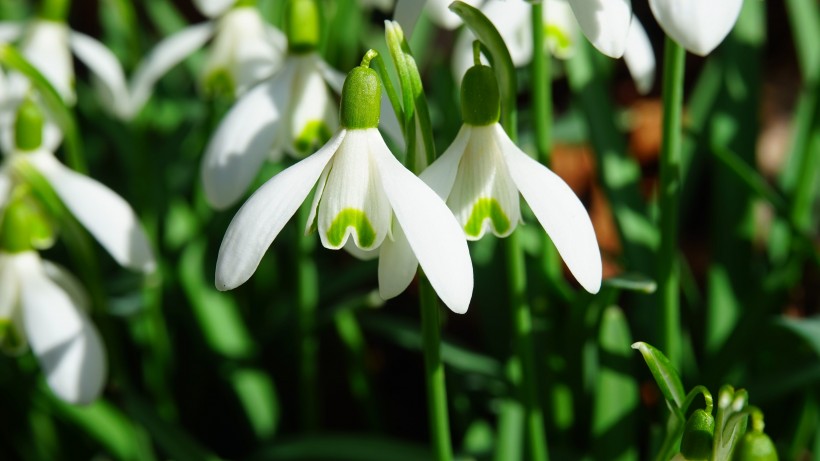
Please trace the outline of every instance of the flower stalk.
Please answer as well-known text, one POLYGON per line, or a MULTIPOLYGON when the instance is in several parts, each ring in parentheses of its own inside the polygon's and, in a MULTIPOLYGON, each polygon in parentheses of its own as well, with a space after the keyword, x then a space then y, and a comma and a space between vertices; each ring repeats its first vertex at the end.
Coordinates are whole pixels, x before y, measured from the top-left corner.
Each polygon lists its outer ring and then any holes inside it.
POLYGON ((681 356, 679 289, 679 273, 677 263, 678 217, 681 181, 680 175, 681 155, 681 125, 683 102, 683 85, 685 62, 685 49, 668 36, 665 44, 664 69, 662 95, 664 108, 662 130, 663 134, 660 157, 660 182, 659 199, 661 239, 658 257, 658 289, 661 301, 662 348, 666 353, 673 366, 679 367, 681 356))

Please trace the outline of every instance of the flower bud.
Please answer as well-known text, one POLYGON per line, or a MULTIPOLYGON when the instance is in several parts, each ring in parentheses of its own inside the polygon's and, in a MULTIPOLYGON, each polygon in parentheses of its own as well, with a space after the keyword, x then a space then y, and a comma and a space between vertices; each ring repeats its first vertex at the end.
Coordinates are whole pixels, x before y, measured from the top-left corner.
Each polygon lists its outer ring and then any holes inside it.
POLYGON ((711 414, 702 409, 698 409, 692 413, 686 423, 681 443, 681 453, 686 460, 691 461, 707 461, 711 459, 715 422, 711 414))
POLYGON ((358 129, 377 128, 380 116, 381 86, 377 73, 368 67, 358 66, 351 71, 346 78, 342 89, 340 113, 341 126, 348 129, 358 129))
POLYGON ((0 249, 9 253, 18 253, 51 246, 54 242, 55 232, 48 218, 36 203, 25 196, 18 195, 8 203, 0 220, 0 249))
POLYGON ((286 7, 284 30, 287 36, 289 51, 293 53, 301 54, 314 51, 318 46, 320 39, 320 18, 319 7, 316 0, 290 0, 286 7))
POLYGON ((778 457, 776 449, 770 438, 764 432, 750 431, 743 436, 735 449, 733 456, 733 461, 777 461, 778 457))
POLYGON ((31 151, 40 147, 42 142, 42 135, 44 122, 44 118, 42 112, 36 103, 27 97, 18 108, 15 121, 15 142, 18 149, 24 151, 31 151))
POLYGON ((475 65, 466 72, 461 85, 461 100, 462 116, 464 123, 476 126, 484 126, 493 124, 498 122, 500 117, 500 97, 497 80, 493 71, 490 67, 482 65, 475 65))

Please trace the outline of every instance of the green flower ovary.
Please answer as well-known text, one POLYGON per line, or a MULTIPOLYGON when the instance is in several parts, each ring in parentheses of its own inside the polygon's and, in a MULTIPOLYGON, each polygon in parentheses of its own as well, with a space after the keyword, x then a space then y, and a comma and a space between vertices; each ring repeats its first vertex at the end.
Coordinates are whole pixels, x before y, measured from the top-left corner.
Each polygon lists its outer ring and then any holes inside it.
POLYGON ((320 146, 327 142, 332 137, 332 133, 329 127, 321 120, 316 120, 307 123, 302 131, 294 140, 294 147, 299 153, 306 154, 311 153, 313 148, 320 146))
POLYGON ((341 246, 348 228, 351 227, 355 230, 358 242, 358 246, 363 249, 368 249, 373 245, 376 239, 376 233, 370 221, 364 211, 353 208, 345 208, 336 216, 327 232, 328 241, 335 246, 341 246))
POLYGON ((480 236, 484 221, 489 218, 495 233, 500 234, 505 234, 510 228, 511 222, 504 212, 498 201, 492 198, 480 198, 474 204, 469 218, 464 226, 464 229, 468 236, 476 238, 480 236))

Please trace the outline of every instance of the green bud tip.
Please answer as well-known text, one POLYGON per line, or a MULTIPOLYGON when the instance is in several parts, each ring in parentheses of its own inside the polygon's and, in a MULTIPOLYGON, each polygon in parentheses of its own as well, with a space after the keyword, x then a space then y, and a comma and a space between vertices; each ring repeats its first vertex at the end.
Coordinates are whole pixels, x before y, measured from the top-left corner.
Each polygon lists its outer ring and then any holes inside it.
POLYGON ((353 69, 347 76, 344 83, 341 97, 340 116, 341 126, 347 129, 365 129, 378 127, 380 113, 381 91, 381 84, 377 73, 368 67, 371 59, 377 55, 375 51, 371 50, 365 56, 361 65, 353 69))
POLYGON ((709 460, 712 452, 713 439, 715 427, 714 419, 711 414, 702 409, 698 409, 692 413, 686 423, 681 443, 681 453, 687 460, 694 461, 704 461, 709 460))
POLYGON ((461 104, 463 121, 468 124, 476 126, 484 126, 493 124, 498 122, 500 118, 500 97, 498 85, 494 72, 490 67, 482 65, 475 65, 466 72, 461 85, 461 104))
POLYGON ((315 51, 320 41, 320 9, 317 0, 291 0, 286 4, 285 21, 284 27, 288 42, 289 52, 297 54, 302 54, 315 51))
POLYGON ((36 103, 27 97, 18 108, 15 121, 15 142, 18 149, 25 151, 30 151, 39 148, 42 142, 42 134, 44 122, 44 118, 42 112, 36 103))

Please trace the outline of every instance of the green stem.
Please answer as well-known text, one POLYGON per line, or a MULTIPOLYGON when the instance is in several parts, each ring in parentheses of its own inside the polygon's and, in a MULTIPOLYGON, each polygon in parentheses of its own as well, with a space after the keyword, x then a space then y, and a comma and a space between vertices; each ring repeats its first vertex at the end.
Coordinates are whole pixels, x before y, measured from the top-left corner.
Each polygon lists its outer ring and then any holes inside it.
MULTIPOLYGON (((531 65, 533 112, 536 151, 538 160, 546 166, 551 164, 552 125, 552 114, 551 110, 552 94, 550 64, 550 57, 545 49, 545 34, 543 24, 543 3, 537 2, 531 5, 532 38, 534 51, 531 65)), ((544 239, 544 250, 542 254, 542 266, 545 273, 546 279, 550 281, 550 286, 554 286, 560 289, 562 294, 566 294, 566 286, 561 286, 562 277, 560 260, 557 251, 549 238, 545 234, 544 239)))
POLYGON ((515 351, 520 360, 522 371, 521 382, 519 388, 520 395, 525 408, 525 429, 530 453, 528 458, 537 461, 544 461, 548 460, 546 433, 544 426, 542 409, 539 401, 536 382, 536 370, 533 352, 532 323, 530 308, 526 300, 526 291, 527 283, 524 256, 518 237, 518 233, 514 232, 506 239, 507 247, 507 270, 510 293, 510 304, 512 309, 515 351))
POLYGON ((71 1, 69 0, 44 0, 41 5, 40 16, 43 19, 62 22, 66 20, 71 1))
POLYGON ((318 304, 318 275, 316 266, 312 257, 314 240, 302 234, 310 211, 309 202, 300 208, 297 231, 298 235, 297 252, 297 289, 299 341, 299 380, 301 392, 300 397, 301 419, 302 429, 307 432, 316 431, 319 426, 319 394, 317 377, 318 373, 317 365, 319 344, 316 334, 316 312, 318 304))
POLYGON ((428 410, 431 436, 435 455, 434 459, 438 461, 449 461, 453 459, 449 426, 449 415, 448 410, 444 368, 441 359, 441 345, 438 302, 435 292, 424 274, 419 269, 419 276, 423 345, 426 384, 428 399, 428 410))
POLYGON ((667 36, 665 47, 663 87, 662 92, 664 112, 663 117, 663 136, 660 157, 660 185, 659 198, 661 239, 658 258, 658 289, 661 301, 662 349, 674 367, 679 368, 681 354, 680 316, 679 297, 679 275, 676 262, 677 255, 678 214, 680 195, 681 118, 683 103, 683 85, 685 61, 685 52, 683 48, 667 36))

